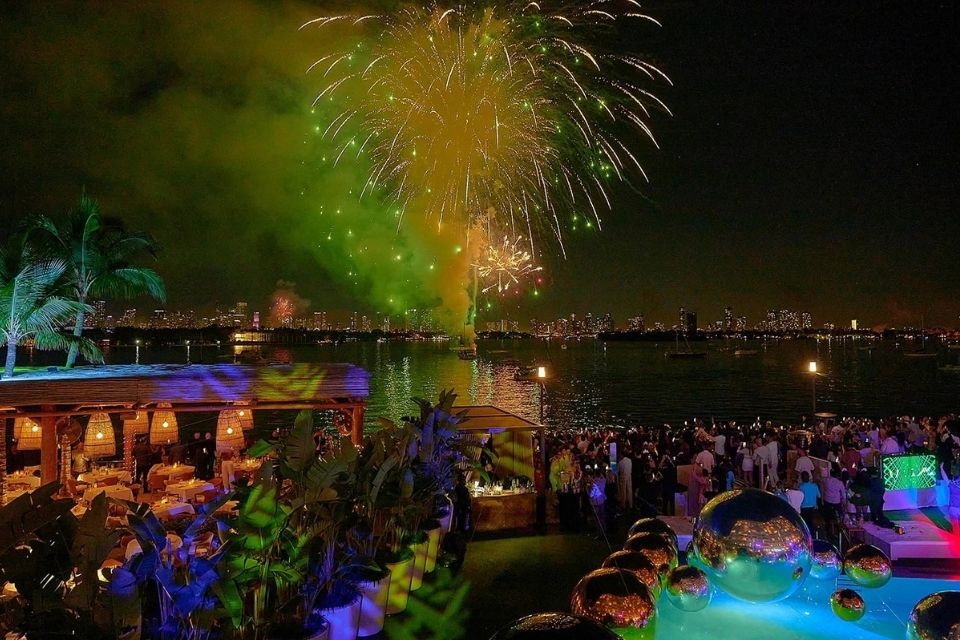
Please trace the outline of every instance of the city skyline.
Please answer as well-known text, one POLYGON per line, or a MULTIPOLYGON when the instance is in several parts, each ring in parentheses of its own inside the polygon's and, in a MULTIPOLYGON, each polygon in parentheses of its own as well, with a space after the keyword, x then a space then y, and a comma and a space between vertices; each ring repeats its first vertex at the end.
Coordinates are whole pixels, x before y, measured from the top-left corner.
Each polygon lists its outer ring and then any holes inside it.
MULTIPOLYGON (((680 0, 645 6, 665 27, 637 33, 635 42, 675 83, 660 94, 675 115, 653 123, 660 149, 637 149, 650 182, 611 187, 611 211, 602 216, 602 229, 570 223, 562 259, 555 241, 538 241, 539 296, 526 289, 493 301, 498 316, 551 317, 572 308, 607 309, 622 319, 640 312, 667 323, 679 305, 705 312, 731 305, 748 317, 759 317, 769 307, 797 307, 840 324, 857 317, 865 326, 956 325, 960 316, 960 275, 949 239, 958 235, 956 147, 946 141, 960 137, 951 109, 957 94, 956 6, 942 3, 888 3, 873 11, 854 3, 704 5, 680 0)), ((312 309, 359 309, 378 286, 413 290, 408 267, 424 259, 422 245, 382 254, 381 281, 359 280, 346 259, 343 239, 328 240, 331 216, 359 216, 352 182, 325 174, 319 149, 309 142, 317 124, 309 105, 316 88, 302 72, 316 59, 318 36, 295 28, 317 13, 317 4, 288 2, 268 10, 255 2, 238 2, 222 9, 219 20, 198 34, 194 25, 207 22, 200 7, 171 12, 155 7, 105 9, 77 2, 33 10, 15 3, 3 5, 0 32, 12 46, 3 48, 6 146, 0 155, 0 198, 9 221, 68 209, 83 189, 100 200, 105 212, 155 234, 164 248, 156 267, 169 286, 172 305, 211 314, 206 301, 246 299, 264 314, 279 280, 293 284, 312 309)), ((383 211, 384 224, 395 234, 392 212, 383 211)))
MULTIPOLYGON (((610 312, 573 311, 545 320, 534 317, 482 317, 478 322, 478 330, 490 332, 527 332, 535 334, 593 334, 612 331, 637 332, 679 331, 683 333, 802 332, 823 330, 880 331, 891 329, 913 330, 926 328, 956 331, 958 326, 931 326, 907 324, 898 326, 872 326, 857 318, 835 321, 828 319, 816 322, 809 311, 781 308, 770 308, 757 318, 735 313, 734 306, 725 306, 715 318, 681 305, 672 322, 638 313, 624 317, 617 317, 610 312)), ((412 308, 396 314, 368 311, 313 310, 280 318, 273 318, 250 307, 246 301, 237 301, 232 307, 218 308, 214 314, 202 315, 191 309, 157 308, 140 310, 127 306, 122 313, 112 313, 103 300, 94 300, 91 305, 95 311, 85 317, 87 328, 111 329, 119 327, 154 328, 160 329, 217 327, 249 330, 290 328, 295 329, 368 332, 378 330, 388 333, 392 331, 436 332, 443 330, 436 321, 434 310, 412 308)))

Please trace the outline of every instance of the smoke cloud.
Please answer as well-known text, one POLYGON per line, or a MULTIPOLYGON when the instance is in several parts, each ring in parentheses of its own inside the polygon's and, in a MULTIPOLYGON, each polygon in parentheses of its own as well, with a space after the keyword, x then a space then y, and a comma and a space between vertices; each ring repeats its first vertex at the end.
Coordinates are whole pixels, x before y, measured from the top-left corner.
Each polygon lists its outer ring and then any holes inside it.
MULTIPOLYGON (((213 5, 187 2, 5 4, 0 11, 3 116, 0 125, 6 149, 0 156, 0 203, 16 217, 39 212, 58 214, 71 206, 84 188, 99 200, 106 214, 122 216, 131 228, 150 230, 165 247, 158 268, 167 281, 172 308, 248 299, 252 310, 271 308, 279 291, 286 291, 294 305, 318 301, 313 308, 345 308, 359 300, 374 312, 399 313, 411 307, 463 307, 466 283, 459 280, 467 254, 451 234, 426 230, 411 215, 398 230, 392 205, 374 196, 358 197, 367 173, 362 158, 335 167, 317 129, 327 114, 310 106, 319 86, 305 69, 332 45, 331 31, 297 30, 307 20, 337 9, 336 3, 264 2, 250 0, 213 5)), ((450 328, 463 323, 452 315, 441 319, 450 328)))

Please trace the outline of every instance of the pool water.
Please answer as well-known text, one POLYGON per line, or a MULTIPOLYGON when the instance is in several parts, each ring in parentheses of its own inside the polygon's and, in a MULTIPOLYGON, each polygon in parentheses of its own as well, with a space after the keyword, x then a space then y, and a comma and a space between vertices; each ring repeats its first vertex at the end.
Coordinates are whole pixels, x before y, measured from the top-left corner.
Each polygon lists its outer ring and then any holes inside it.
POLYGON ((877 589, 858 588, 841 577, 840 582, 808 579, 797 594, 781 602, 765 604, 757 604, 740 601, 715 589, 710 606, 696 613, 682 613, 662 596, 658 604, 659 613, 655 638, 673 640, 729 639, 738 640, 797 640, 820 639, 853 640, 904 639, 908 617, 915 603, 928 594, 939 591, 960 589, 960 581, 908 578, 894 578, 884 587, 877 589), (859 622, 845 622, 834 616, 828 600, 836 588, 855 588, 865 600, 867 612, 859 622))

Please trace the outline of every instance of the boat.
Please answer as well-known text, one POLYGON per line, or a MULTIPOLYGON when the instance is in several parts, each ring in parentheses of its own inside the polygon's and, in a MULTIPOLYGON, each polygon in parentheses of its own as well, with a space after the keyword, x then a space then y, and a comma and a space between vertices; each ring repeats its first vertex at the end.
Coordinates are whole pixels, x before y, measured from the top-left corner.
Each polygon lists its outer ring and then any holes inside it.
POLYGON ((956 373, 960 373, 960 364, 948 364, 939 367, 940 371, 956 373))
POLYGON ((951 344, 947 345, 947 348, 951 350, 960 350, 960 344, 951 344))
POLYGON ((667 352, 666 357, 673 359, 700 359, 705 358, 707 352, 694 352, 692 351, 685 335, 684 336, 684 340, 686 347, 686 351, 680 351, 679 346, 679 332, 678 330, 676 340, 676 346, 675 350, 671 352, 667 352))
POLYGON ((475 360, 477 357, 477 351, 475 346, 464 346, 457 349, 457 355, 459 359, 464 360, 475 360))
POLYGON ((672 359, 700 359, 705 358, 706 354, 705 352, 669 352, 665 355, 672 359))
POLYGON ((924 320, 921 315, 921 326, 920 337, 921 343, 920 348, 909 352, 904 352, 904 357, 919 358, 937 358, 937 352, 926 352, 925 348, 926 344, 927 338, 924 326, 924 320))
POLYGON ((760 351, 753 349, 737 349, 733 352, 735 356, 749 356, 758 355, 760 351))

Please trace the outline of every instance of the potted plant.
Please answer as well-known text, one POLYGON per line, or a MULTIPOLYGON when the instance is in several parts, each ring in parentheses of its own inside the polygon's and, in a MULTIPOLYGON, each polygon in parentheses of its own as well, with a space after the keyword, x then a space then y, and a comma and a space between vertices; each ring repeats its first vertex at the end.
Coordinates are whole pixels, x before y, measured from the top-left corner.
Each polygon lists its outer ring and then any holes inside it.
POLYGON ((199 534, 216 523, 215 512, 232 497, 229 493, 202 507, 198 515, 183 531, 181 548, 174 550, 168 540, 166 528, 146 504, 126 501, 111 501, 128 507, 127 522, 140 548, 139 553, 130 554, 123 568, 148 599, 144 602, 156 605, 144 607, 147 612, 156 611, 157 617, 148 630, 151 636, 189 640, 201 639, 209 636, 221 617, 216 595, 222 575, 219 564, 229 546, 223 545, 205 558, 187 552, 199 534))
POLYGON ((272 443, 258 443, 253 454, 276 453, 276 470, 283 488, 280 497, 284 505, 289 508, 288 533, 297 540, 304 559, 304 579, 300 591, 309 615, 321 615, 327 621, 331 640, 352 640, 357 636, 361 600, 360 593, 350 579, 352 555, 346 551, 345 532, 352 522, 355 503, 355 480, 358 452, 349 441, 343 440, 327 457, 319 458, 315 450, 312 412, 303 411, 298 414, 291 432, 280 441, 272 443))
POLYGON ((71 512, 74 501, 53 499, 59 489, 59 483, 53 482, 16 498, 0 510, 0 583, 16 583, 17 595, 5 605, 0 631, 28 637, 41 637, 55 630, 58 634, 95 640, 130 636, 139 631, 139 612, 128 607, 137 600, 126 587, 121 594, 120 584, 128 586, 129 582, 121 572, 108 571, 102 580, 97 573, 121 534, 106 527, 107 507, 106 495, 99 495, 79 521, 71 512), (115 598, 110 593, 116 579, 115 598))

